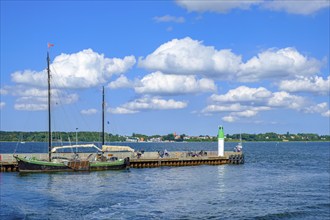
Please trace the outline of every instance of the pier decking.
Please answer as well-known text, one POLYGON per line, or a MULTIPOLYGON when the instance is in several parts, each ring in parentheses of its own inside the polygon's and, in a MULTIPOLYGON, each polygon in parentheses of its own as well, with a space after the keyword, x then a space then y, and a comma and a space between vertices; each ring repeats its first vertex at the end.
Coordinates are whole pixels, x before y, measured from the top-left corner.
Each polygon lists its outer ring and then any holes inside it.
POLYGON ((244 164, 244 157, 243 153, 239 152, 225 152, 225 154, 222 158, 217 156, 217 152, 205 151, 203 155, 197 153, 187 152, 170 152, 170 156, 166 157, 166 156, 161 158, 154 155, 152 156, 147 155, 143 155, 139 158, 134 157, 130 159, 130 168, 150 168, 164 166, 185 166, 208 165, 212 165, 235 164, 244 164))
MULTIPOLYGON (((149 168, 165 166, 185 166, 208 165, 240 164, 244 164, 244 155, 242 152, 238 152, 226 151, 223 157, 217 156, 217 152, 215 151, 189 152, 185 151, 179 151, 175 152, 168 152, 168 154, 160 156, 158 152, 147 152, 141 153, 133 152, 104 152, 105 156, 110 157, 116 157, 121 158, 130 157, 130 168, 149 168)), ((0 164, 1 172, 11 172, 18 171, 16 160, 14 159, 12 154, 0 154, 0 164)), ((34 157, 41 160, 48 160, 48 154, 44 153, 34 153, 32 154, 16 154, 22 157, 34 157)), ((63 157, 70 158, 71 153, 57 153, 52 155, 55 157, 63 157)), ((78 156, 82 159, 91 158, 91 153, 79 153, 78 156)), ((97 155, 95 153, 92 157, 97 155)))

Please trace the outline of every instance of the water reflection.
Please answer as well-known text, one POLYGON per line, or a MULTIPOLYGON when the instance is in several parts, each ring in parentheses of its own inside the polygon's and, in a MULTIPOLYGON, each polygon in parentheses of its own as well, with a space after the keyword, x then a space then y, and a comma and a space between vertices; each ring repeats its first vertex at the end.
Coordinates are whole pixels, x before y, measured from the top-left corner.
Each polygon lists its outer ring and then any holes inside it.
POLYGON ((219 192, 219 196, 224 196, 224 194, 226 190, 226 185, 227 183, 226 178, 225 174, 226 176, 226 171, 228 168, 228 166, 218 166, 216 167, 217 171, 217 175, 218 179, 217 177, 218 182, 216 190, 218 194, 219 192))

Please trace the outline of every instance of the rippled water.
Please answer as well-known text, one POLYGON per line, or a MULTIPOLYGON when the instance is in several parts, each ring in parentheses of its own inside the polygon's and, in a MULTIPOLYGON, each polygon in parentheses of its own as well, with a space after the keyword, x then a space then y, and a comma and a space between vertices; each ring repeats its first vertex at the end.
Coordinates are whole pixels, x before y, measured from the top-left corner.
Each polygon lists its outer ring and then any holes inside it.
MULTIPOLYGON (((0 173, 1 206, 0 213, 0 219, 330 219, 330 143, 244 143, 246 163, 242 165, 171 167, 136 169, 121 171, 110 171, 71 173, 38 174, 0 173)), ((216 143, 181 143, 179 144, 131 144, 136 149, 144 149, 148 151, 165 149, 170 150, 216 150, 216 143)), ((226 143, 226 148, 231 150, 235 143, 226 143)))

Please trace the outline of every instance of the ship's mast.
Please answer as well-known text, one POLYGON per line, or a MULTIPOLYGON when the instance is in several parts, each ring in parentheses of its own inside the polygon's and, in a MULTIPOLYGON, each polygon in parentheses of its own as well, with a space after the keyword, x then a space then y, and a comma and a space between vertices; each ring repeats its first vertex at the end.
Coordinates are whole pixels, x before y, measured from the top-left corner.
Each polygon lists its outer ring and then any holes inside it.
POLYGON ((102 147, 105 143, 105 139, 104 126, 104 112, 105 108, 104 93, 104 87, 103 85, 102 94, 102 147))
POLYGON ((48 82, 48 160, 51 161, 51 148, 52 144, 51 129, 51 98, 50 77, 51 79, 50 72, 50 63, 49 52, 47 52, 47 64, 48 82))

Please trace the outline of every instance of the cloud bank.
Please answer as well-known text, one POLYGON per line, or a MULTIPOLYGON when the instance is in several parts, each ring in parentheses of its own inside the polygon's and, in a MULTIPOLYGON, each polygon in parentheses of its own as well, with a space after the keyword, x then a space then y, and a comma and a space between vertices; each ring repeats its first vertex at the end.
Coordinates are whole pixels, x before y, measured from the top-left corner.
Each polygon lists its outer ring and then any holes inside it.
POLYGON ((159 22, 170 22, 179 23, 183 23, 185 22, 185 18, 181 16, 179 17, 177 17, 169 15, 164 15, 166 16, 157 16, 153 18, 154 21, 159 22))
POLYGON ((233 10, 248 10, 252 8, 257 8, 261 10, 282 11, 291 14, 307 15, 315 13, 320 10, 328 8, 330 4, 328 0, 308 0, 310 1, 298 0, 293 1, 291 0, 257 0, 237 1, 239 0, 227 1, 223 0, 213 1, 208 0, 204 1, 178 0, 176 0, 177 4, 182 7, 191 12, 206 12, 227 13, 233 10))
POLYGON ((308 92, 323 95, 328 95, 329 97, 330 87, 330 77, 329 75, 326 79, 322 79, 324 78, 317 76, 313 76, 315 77, 300 77, 296 79, 292 80, 285 80, 280 82, 279 85, 279 89, 290 92, 308 92))
POLYGON ((266 79, 289 79, 298 76, 310 76, 319 72, 323 62, 316 59, 305 56, 300 53, 294 48, 291 47, 279 49, 269 49, 264 51, 244 62, 241 55, 234 54, 231 50, 227 49, 218 50, 211 46, 206 46, 201 42, 187 37, 182 39, 175 39, 163 44, 145 58, 140 58, 138 65, 149 70, 160 71, 167 74, 188 75, 199 75, 210 78, 226 80, 237 80, 241 82, 254 82, 266 79))
MULTIPOLYGON (((142 78, 128 79, 124 74, 136 64, 135 56, 127 56, 122 59, 116 58, 107 58, 102 54, 97 53, 90 49, 85 50, 72 54, 62 54, 56 57, 51 65, 53 83, 58 88, 80 89, 94 87, 107 82, 114 75, 120 75, 117 79, 107 84, 110 89, 130 88, 139 96, 134 100, 117 107, 108 110, 115 114, 130 114, 145 111, 155 110, 178 109, 186 108, 189 102, 163 98, 162 96, 176 96, 188 94, 211 93, 217 93, 217 86, 215 81, 219 80, 232 82, 257 82, 276 79, 280 91, 272 92, 263 87, 252 88, 245 86, 240 86, 235 89, 230 90, 225 94, 214 94, 209 97, 209 104, 200 112, 204 114, 227 113, 223 120, 233 122, 241 118, 247 118, 255 116, 262 111, 267 111, 277 108, 286 108, 309 113, 318 113, 324 116, 328 115, 324 105, 320 106, 312 104, 304 97, 290 94, 291 93, 306 92, 321 95, 329 95, 330 75, 325 79, 315 75, 320 72, 323 63, 315 58, 303 55, 297 49, 290 47, 277 49, 273 48, 267 49, 244 61, 242 55, 236 54, 229 49, 217 49, 212 46, 206 46, 201 42, 188 37, 181 39, 174 39, 161 45, 153 52, 144 58, 140 57, 137 65, 152 72, 143 76, 142 78)), ((46 89, 47 75, 46 70, 40 71, 27 70, 14 72, 11 76, 14 83, 20 84, 9 93, 17 97, 14 109, 19 110, 47 110, 47 94, 46 89)), ((65 93, 53 88, 53 104, 70 104, 75 102, 80 98, 74 93, 65 93)), ((81 114, 89 115, 97 113, 96 109, 86 109, 81 111, 81 114)), ((8 90, 0 89, 1 94, 7 94, 8 90)))
MULTIPOLYGON (((77 89, 94 87, 106 82, 113 75, 123 73, 130 69, 134 65, 136 61, 134 56, 127 56, 122 59, 116 58, 107 58, 102 54, 98 54, 91 49, 88 49, 72 54, 62 54, 56 57, 50 66, 53 83, 59 88, 66 88, 77 89)), ((40 71, 41 72, 30 70, 14 72, 11 76, 13 82, 30 86, 47 87, 47 75, 46 70, 40 71)))
POLYGON ((190 94, 208 92, 215 92, 217 88, 213 80, 204 78, 198 79, 194 76, 171 75, 162 73, 158 71, 150 74, 145 75, 142 79, 135 79, 134 81, 130 81, 129 79, 122 75, 114 81, 110 82, 107 86, 112 89, 127 88, 133 88, 137 94, 142 94, 165 95, 175 95, 190 94))
MULTIPOLYGON (((21 87, 17 87, 13 93, 12 91, 12 95, 18 97, 15 102, 14 107, 15 110, 34 111, 42 111, 47 110, 48 106, 48 90, 44 89, 32 88, 21 87)), ((65 91, 56 89, 52 89, 51 92, 52 96, 51 101, 52 106, 71 104, 77 102, 79 98, 76 93, 69 93, 65 91)))
POLYGON ((150 74, 149 74, 142 78, 138 86, 135 87, 135 91, 138 93, 147 94, 153 94, 174 95, 192 93, 211 92, 216 90, 216 86, 213 80, 207 79, 198 79, 194 76, 171 75, 167 75, 160 72, 155 72, 150 74))
POLYGON ((144 97, 139 98, 115 108, 110 108, 109 107, 108 112, 115 114, 130 114, 137 113, 141 111, 152 110, 163 110, 178 109, 182 109, 186 107, 188 102, 176 101, 172 99, 168 99, 168 100, 157 97, 146 96, 142 96, 144 97))
MULTIPOLYGON (((91 49, 87 49, 76 53, 70 54, 62 54, 56 57, 50 66, 51 74, 51 82, 52 88, 52 103, 57 105, 60 104, 70 104, 76 102, 79 97, 75 92, 70 94, 65 91, 59 89, 84 89, 98 86, 107 82, 114 74, 123 74, 136 64, 135 56, 127 56, 122 59, 118 58, 107 58, 102 54, 96 53, 91 49)), ((11 95, 18 97, 14 106, 15 110, 27 110, 32 111, 47 110, 47 70, 38 71, 32 70, 25 70, 23 71, 17 71, 11 74, 11 78, 13 82, 18 84, 14 90, 12 88, 11 95)), ((81 114, 91 114, 95 112, 90 110, 83 110, 81 114)), ((4 93, 7 91, 2 89, 0 93, 4 93)))
POLYGON ((255 116, 262 111, 268 111, 274 109, 282 108, 291 109, 308 113, 318 113, 326 117, 328 116, 328 112, 327 103, 323 103, 314 105, 304 97, 290 94, 284 91, 276 92, 272 92, 263 87, 256 88, 252 88, 245 86, 241 86, 234 89, 229 90, 226 94, 222 95, 214 94, 210 96, 210 102, 212 103, 205 107, 202 111, 203 114, 226 113, 229 115, 223 117, 222 119, 227 122, 233 122, 238 120, 241 118, 247 118, 255 116))

